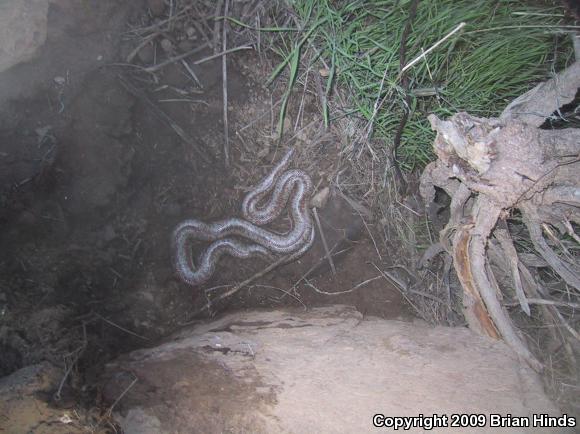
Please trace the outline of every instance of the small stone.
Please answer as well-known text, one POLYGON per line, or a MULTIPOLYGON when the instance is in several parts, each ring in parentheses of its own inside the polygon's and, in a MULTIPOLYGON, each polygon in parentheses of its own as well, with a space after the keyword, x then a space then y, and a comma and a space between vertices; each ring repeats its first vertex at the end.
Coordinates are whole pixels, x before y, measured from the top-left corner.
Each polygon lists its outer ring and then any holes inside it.
POLYGON ((147 2, 150 10, 153 16, 158 16, 162 15, 165 9, 165 5, 164 0, 148 0, 147 2))
POLYGON ((162 39, 160 43, 161 47, 165 53, 170 53, 173 51, 174 47, 173 43, 168 39, 162 39))
POLYGON ((66 84, 66 80, 65 78, 61 76, 56 76, 58 77, 54 77, 53 81, 58 85, 60 86, 64 86, 66 84))
POLYGON ((187 27, 185 31, 188 38, 191 39, 196 39, 197 37, 197 33, 194 27, 187 27))
POLYGON ((330 191, 329 187, 325 187, 319 191, 311 200, 311 207, 320 209, 324 207, 326 204, 328 200, 330 191))

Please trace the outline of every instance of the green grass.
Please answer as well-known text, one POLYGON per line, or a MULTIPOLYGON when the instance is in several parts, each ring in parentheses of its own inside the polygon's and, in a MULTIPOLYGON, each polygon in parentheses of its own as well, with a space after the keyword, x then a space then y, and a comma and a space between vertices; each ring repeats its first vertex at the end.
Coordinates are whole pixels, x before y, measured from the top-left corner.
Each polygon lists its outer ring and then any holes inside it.
MULTIPOLYGON (((507 103, 570 62, 572 54, 571 45, 558 27, 564 24, 563 11, 555 6, 534 6, 527 0, 486 0, 475 2, 471 0, 421 0, 407 42, 406 64, 418 56, 464 21, 466 26, 408 70, 411 99, 409 120, 403 133, 399 153, 400 163, 405 170, 421 167, 432 159, 431 146, 434 136, 426 117, 431 112, 443 117, 464 110, 479 116, 497 116, 507 103)), ((279 53, 285 58, 272 75, 272 79, 289 67, 289 86, 283 108, 301 68, 317 59, 306 43, 316 46, 320 55, 330 67, 325 90, 331 99, 335 85, 346 89, 351 98, 349 102, 360 116, 371 120, 377 98, 387 98, 374 119, 374 137, 384 139, 385 146, 390 146, 404 110, 405 91, 401 88, 399 56, 402 33, 408 18, 410 0, 366 0, 344 1, 316 0, 293 0, 288 3, 298 17, 300 32, 276 33, 280 36, 279 53)), ((329 107, 321 107, 326 122, 330 122, 329 107)))

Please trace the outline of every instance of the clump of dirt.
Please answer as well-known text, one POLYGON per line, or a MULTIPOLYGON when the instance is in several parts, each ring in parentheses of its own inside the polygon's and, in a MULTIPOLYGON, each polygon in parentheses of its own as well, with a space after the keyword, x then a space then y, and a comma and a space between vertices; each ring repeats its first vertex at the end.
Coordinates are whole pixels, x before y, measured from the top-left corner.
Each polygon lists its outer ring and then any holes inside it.
MULTIPOLYGON (((205 44, 202 35, 180 21, 135 52, 142 39, 135 38, 135 29, 159 26, 170 12, 162 2, 161 10, 132 10, 121 1, 110 0, 67 9, 68 1, 52 2, 48 14, 47 42, 36 59, 2 73, 0 111, 3 115, 0 131, 0 296, 0 377, 26 365, 48 359, 63 369, 63 388, 91 392, 86 373, 118 354, 149 343, 200 317, 193 316, 219 289, 209 289, 238 282, 266 266, 266 262, 224 259, 212 281, 206 287, 192 288, 176 280, 171 266, 170 233, 179 221, 192 217, 208 221, 238 215, 243 195, 266 174, 288 144, 296 146, 299 156, 294 163, 309 173, 318 189, 325 187, 336 169, 339 138, 324 129, 312 95, 287 111, 297 129, 288 143, 276 143, 276 102, 282 90, 272 92, 262 86, 270 65, 260 55, 248 50, 228 55, 228 112, 232 167, 225 169, 223 162, 222 57, 196 64, 171 63, 150 75, 142 69, 205 44), (134 64, 126 64, 132 52, 134 64)), ((354 304, 362 313, 387 317, 409 317, 401 296, 372 263, 381 258, 360 211, 335 194, 327 206, 319 210, 321 224, 332 252, 338 274, 331 274, 320 239, 305 257, 266 276, 209 311, 212 315, 227 309, 287 305, 354 304)), ((187 19, 207 30, 213 18, 191 16, 187 19)), ((207 46, 186 60, 199 60, 214 54, 207 46)))

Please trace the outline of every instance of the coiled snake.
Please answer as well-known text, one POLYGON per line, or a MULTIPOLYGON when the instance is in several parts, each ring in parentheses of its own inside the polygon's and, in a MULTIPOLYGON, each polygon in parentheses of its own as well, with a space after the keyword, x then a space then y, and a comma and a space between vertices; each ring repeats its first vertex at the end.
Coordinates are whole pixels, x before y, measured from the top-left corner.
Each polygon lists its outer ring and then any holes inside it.
POLYGON ((314 239, 314 231, 308 206, 308 202, 312 193, 312 180, 303 170, 286 170, 295 150, 291 149, 264 179, 250 192, 245 197, 242 204, 242 212, 244 219, 230 218, 208 224, 196 219, 189 219, 180 223, 172 233, 173 264, 178 277, 184 282, 191 285, 199 285, 207 281, 212 275, 220 258, 225 254, 238 258, 262 257, 269 258, 274 254, 291 254, 289 261, 297 258, 310 248, 314 239), (290 199, 290 215, 292 223, 290 230, 285 233, 277 233, 260 227, 278 218, 286 206, 290 199), (212 242, 194 264, 190 243, 194 240, 208 241, 212 242), (271 198, 264 204, 260 204, 271 191, 271 198), (239 237, 252 242, 243 241, 239 237))

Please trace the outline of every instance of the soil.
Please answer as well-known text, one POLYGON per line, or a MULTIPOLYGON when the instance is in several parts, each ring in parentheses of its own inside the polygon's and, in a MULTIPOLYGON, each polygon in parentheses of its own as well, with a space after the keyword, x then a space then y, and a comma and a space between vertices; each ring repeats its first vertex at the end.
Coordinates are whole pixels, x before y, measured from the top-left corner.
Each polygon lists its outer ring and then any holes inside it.
MULTIPOLYGON (((0 261, 0 376, 45 359, 60 365, 77 362, 63 389, 80 390, 88 381, 84 374, 121 353, 151 343, 204 316, 191 315, 207 302, 206 289, 239 282, 265 267, 267 262, 223 259, 213 280, 203 287, 189 287, 176 279, 171 266, 170 235, 173 227, 183 219, 193 217, 208 221, 238 215, 243 194, 264 176, 283 151, 276 145, 272 104, 282 91, 263 88, 271 63, 254 52, 246 51, 228 56, 228 97, 229 133, 233 166, 225 170, 222 152, 223 145, 221 60, 217 59, 194 66, 203 89, 199 89, 179 63, 167 66, 157 75, 159 83, 143 82, 145 75, 126 66, 117 66, 136 45, 124 37, 128 22, 142 22, 147 15, 142 4, 111 0, 87 3, 87 8, 73 7, 66 1, 55 1, 49 8, 47 41, 35 61, 15 66, 0 76, 0 261), (194 141, 187 144, 144 99, 144 94, 194 141), (197 148, 210 158, 210 164, 201 161, 197 148), (129 83, 140 92, 131 92, 124 83, 129 83), (175 89, 189 91, 185 97, 175 89)), ((380 261, 368 225, 345 201, 333 194, 327 206, 318 211, 329 246, 344 253, 335 256, 336 276, 329 269, 318 234, 313 248, 298 261, 278 269, 222 303, 211 306, 210 315, 253 307, 314 306, 339 303, 355 305, 363 314, 388 318, 412 318, 399 292, 382 278, 372 262, 380 261), (319 292, 344 291, 370 279, 375 279, 344 295, 326 295, 319 292), (308 280, 296 283, 309 270, 308 280)), ((317 99, 308 96, 298 132, 288 144, 296 145, 299 155, 294 164, 309 172, 319 189, 325 187, 335 165, 340 138, 322 129, 317 99)), ((297 107, 290 106, 289 117, 296 120, 297 107)), ((208 50, 195 54, 200 59, 213 53, 208 50)))

